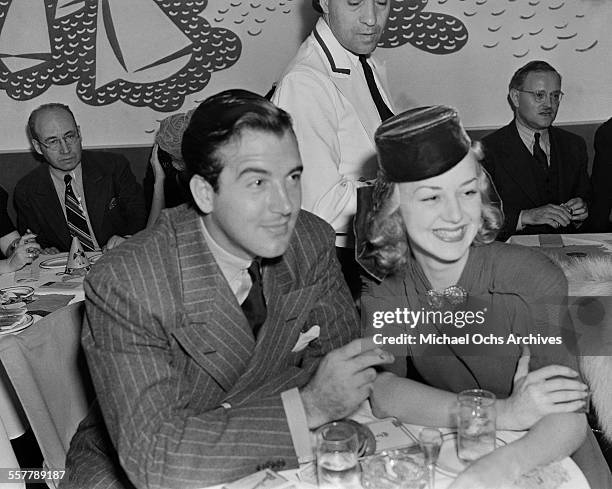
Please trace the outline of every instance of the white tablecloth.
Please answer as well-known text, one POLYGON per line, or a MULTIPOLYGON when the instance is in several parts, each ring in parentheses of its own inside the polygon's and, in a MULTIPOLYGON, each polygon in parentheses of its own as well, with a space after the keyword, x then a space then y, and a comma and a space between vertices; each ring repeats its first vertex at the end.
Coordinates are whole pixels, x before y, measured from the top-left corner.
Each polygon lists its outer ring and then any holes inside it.
MULTIPOLYGON (((76 288, 66 289, 49 287, 45 288, 40 286, 52 282, 62 282, 66 275, 61 275, 63 268, 50 269, 40 268, 40 262, 62 256, 67 256, 67 252, 59 255, 40 255, 36 261, 19 271, 0 275, 0 289, 15 286, 25 286, 32 287, 37 295, 48 294, 65 294, 74 296, 70 303, 84 300, 83 284, 83 277, 73 278, 67 282, 77 284, 76 288), (29 277, 28 280, 16 282, 16 277, 29 277)), ((25 431, 27 422, 3 368, 0 368, 0 419, 4 425, 7 435, 11 439, 21 436, 25 431)))
MULTIPOLYGON (((439 459, 440 470, 436 470, 435 483, 435 489, 446 489, 456 477, 451 475, 454 470, 460 471, 464 465, 457 459, 453 439, 452 429, 440 429, 445 435, 439 459)), ((561 469, 569 479, 556 489, 591 489, 583 473, 571 458, 567 457, 559 462, 561 469)), ((381 421, 374 417, 369 407, 367 400, 351 418, 363 424, 381 421)), ((298 474, 299 470, 295 469, 280 472, 287 479, 294 482, 293 487, 297 489, 312 489, 317 486, 300 481, 298 474)), ((509 443, 523 436, 527 432, 498 431, 497 436, 498 440, 497 444, 509 443)), ((422 427, 414 425, 404 425, 416 439, 422 427)), ((225 486, 221 484, 204 489, 221 489, 225 486)), ((244 489, 250 489, 245 486, 244 489)))

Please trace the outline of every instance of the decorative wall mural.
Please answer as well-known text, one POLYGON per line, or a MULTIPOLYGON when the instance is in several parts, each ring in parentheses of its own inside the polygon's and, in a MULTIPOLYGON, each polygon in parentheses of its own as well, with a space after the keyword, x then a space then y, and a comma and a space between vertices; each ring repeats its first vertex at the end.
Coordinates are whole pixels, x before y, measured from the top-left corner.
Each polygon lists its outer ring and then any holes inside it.
POLYGON ((264 24, 268 21, 273 22, 284 21, 278 18, 278 14, 290 15, 297 1, 295 0, 219 0, 215 2, 215 12, 213 18, 214 22, 218 23, 231 24, 235 26, 241 26, 244 32, 253 37, 259 36, 263 32, 264 24))
POLYGON ((242 45, 237 35, 228 29, 214 27, 202 16, 208 0, 175 1, 162 0, 0 0, 0 87, 14 100, 29 100, 42 94, 53 85, 67 85, 76 83, 76 92, 80 100, 91 106, 107 105, 119 100, 133 106, 147 106, 157 111, 166 112, 179 110, 187 95, 201 91, 208 83, 213 72, 229 68, 239 59, 242 45))
MULTIPOLYGON (((581 0, 530 0, 526 1, 512 0, 460 0, 463 4, 463 15, 486 29, 487 40, 481 45, 485 48, 490 49, 505 46, 511 46, 514 58, 535 57, 544 57, 556 49, 570 49, 579 53, 588 51, 596 46, 598 42, 589 30, 589 22, 584 12, 588 2, 581 0)), ((441 5, 448 0, 437 0, 441 5)))
POLYGON ((387 48, 394 48, 408 43, 421 50, 433 54, 448 54, 457 52, 468 43, 468 27, 457 15, 461 15, 474 29, 478 29, 479 38, 483 35, 488 39, 480 45, 489 50, 508 43, 514 48, 513 57, 520 58, 537 54, 541 56, 565 44, 577 52, 585 52, 595 47, 599 41, 589 37, 588 22, 583 11, 585 6, 583 1, 573 0, 456 0, 439 0, 435 3, 428 0, 392 0, 389 19, 380 46, 387 48), (430 11, 441 8, 458 11, 455 15, 430 11))
POLYGON ((461 20, 451 15, 424 10, 429 0, 392 0, 389 17, 385 31, 379 45, 388 48, 398 47, 408 43, 421 50, 434 54, 446 54, 453 53, 459 50, 468 42, 468 30, 461 20))

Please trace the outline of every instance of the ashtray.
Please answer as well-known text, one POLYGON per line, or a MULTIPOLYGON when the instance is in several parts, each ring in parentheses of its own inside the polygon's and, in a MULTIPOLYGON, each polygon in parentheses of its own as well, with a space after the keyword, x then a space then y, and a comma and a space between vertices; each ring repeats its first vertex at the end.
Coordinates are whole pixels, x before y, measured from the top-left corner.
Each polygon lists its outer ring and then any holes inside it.
POLYGON ((426 487, 428 475, 424 462, 423 454, 418 447, 408 447, 410 448, 384 451, 379 454, 368 457, 361 462, 362 472, 362 486, 366 489, 422 489, 426 487))

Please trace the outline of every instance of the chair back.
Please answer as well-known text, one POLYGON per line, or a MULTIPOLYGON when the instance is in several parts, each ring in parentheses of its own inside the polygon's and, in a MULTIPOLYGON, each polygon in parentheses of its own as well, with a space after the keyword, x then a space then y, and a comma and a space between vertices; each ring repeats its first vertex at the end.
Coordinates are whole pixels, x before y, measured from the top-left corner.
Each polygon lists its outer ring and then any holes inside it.
POLYGON ((86 415, 89 407, 95 396, 80 341, 84 304, 80 302, 65 307, 48 315, 17 335, 6 335, 0 338, 0 359, 14 388, 39 445, 44 458, 46 467, 53 469, 63 469, 70 442, 80 422, 86 415))

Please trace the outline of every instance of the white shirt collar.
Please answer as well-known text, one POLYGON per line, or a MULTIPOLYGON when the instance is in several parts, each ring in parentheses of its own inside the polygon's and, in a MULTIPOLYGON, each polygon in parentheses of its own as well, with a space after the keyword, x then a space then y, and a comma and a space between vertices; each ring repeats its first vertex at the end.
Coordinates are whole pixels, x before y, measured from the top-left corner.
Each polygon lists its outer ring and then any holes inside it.
POLYGON ((332 72, 338 74, 350 75, 351 70, 359 65, 359 60, 358 56, 343 47, 333 33, 326 21, 320 16, 314 29, 315 38, 319 43, 325 54, 329 63, 332 72))
POLYGON ((523 142, 530 152, 533 152, 533 147, 535 139, 534 134, 535 136, 536 131, 540 133, 540 145, 546 154, 550 156, 550 146, 549 133, 548 129, 537 131, 527 126, 520 122, 518 118, 515 118, 515 123, 520 137, 523 142))

